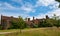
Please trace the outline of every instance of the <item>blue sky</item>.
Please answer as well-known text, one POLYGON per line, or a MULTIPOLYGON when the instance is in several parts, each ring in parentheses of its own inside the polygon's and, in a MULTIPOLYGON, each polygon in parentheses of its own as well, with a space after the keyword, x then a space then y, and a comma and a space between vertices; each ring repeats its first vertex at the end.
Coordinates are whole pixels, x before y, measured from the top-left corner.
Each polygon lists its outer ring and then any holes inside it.
POLYGON ((58 8, 59 4, 59 3, 54 0, 0 0, 0 16, 1 14, 7 16, 12 16, 16 17, 21 16, 24 18, 28 17, 32 18, 33 16, 37 18, 44 18, 45 15, 49 15, 50 18, 53 14, 55 14, 59 16, 60 14, 60 8, 58 8))

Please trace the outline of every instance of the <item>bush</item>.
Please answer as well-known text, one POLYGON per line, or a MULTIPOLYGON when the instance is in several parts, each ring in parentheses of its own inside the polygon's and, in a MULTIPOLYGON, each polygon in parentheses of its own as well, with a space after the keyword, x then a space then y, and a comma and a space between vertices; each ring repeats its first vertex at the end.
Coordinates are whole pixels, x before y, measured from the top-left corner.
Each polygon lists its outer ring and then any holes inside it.
POLYGON ((39 22, 41 23, 37 25, 40 27, 52 27, 54 25, 50 23, 45 21, 41 21, 43 22, 39 22))
POLYGON ((34 28, 38 28, 38 24, 34 24, 33 27, 34 28))
POLYGON ((0 29, 1 31, 2 27, 0 24, 0 29))
POLYGON ((54 24, 54 27, 55 25, 58 29, 60 26, 60 24, 54 24))

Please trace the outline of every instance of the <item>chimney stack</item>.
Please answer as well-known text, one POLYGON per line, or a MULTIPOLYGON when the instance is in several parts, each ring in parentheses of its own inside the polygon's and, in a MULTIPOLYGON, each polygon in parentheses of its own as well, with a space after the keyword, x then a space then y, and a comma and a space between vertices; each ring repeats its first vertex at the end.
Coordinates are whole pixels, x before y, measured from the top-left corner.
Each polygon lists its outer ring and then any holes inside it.
POLYGON ((46 19, 49 19, 48 15, 46 15, 46 19))
POLYGON ((34 21, 34 16, 33 19, 34 21))
POLYGON ((28 18, 28 21, 30 21, 30 18, 28 18))
POLYGON ((10 17, 13 18, 13 16, 10 17))

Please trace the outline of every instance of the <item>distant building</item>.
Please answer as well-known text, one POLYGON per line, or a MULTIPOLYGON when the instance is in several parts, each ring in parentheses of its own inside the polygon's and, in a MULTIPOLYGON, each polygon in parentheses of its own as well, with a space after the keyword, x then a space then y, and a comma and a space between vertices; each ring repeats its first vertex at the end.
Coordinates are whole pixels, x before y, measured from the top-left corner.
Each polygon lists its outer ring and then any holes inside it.
MULTIPOLYGON (((18 19, 19 18, 15 18, 12 16, 10 17, 1 15, 1 22, 0 22, 2 26, 2 29, 8 29, 11 25, 11 20, 13 19, 17 21, 18 19)), ((26 24, 30 27, 34 27, 31 25, 35 24, 39 24, 41 22, 47 19, 49 19, 48 15, 46 15, 46 19, 45 18, 39 19, 35 19, 35 17, 33 17, 33 20, 30 20, 30 18, 26 18, 26 22, 25 20, 26 24)))
POLYGON ((34 27, 31 25, 37 24, 41 24, 39 23, 45 21, 43 20, 49 19, 48 15, 46 15, 46 19, 45 18, 39 19, 35 19, 35 17, 33 17, 33 20, 30 20, 30 18, 28 18, 28 21, 24 21, 31 27, 34 27))
POLYGON ((17 20, 17 18, 15 18, 12 16, 10 17, 1 15, 1 21, 2 29, 8 29, 11 25, 11 21, 12 19, 17 20))

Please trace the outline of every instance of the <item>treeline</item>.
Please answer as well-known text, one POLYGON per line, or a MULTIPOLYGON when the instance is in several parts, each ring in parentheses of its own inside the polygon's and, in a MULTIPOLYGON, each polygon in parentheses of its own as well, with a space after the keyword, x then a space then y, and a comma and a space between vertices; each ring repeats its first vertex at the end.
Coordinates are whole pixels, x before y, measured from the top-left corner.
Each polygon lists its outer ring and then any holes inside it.
POLYGON ((52 18, 46 19, 41 22, 41 20, 39 24, 36 24, 38 25, 33 27, 39 27, 37 28, 42 27, 54 27, 54 26, 58 28, 60 27, 60 17, 58 15, 57 17, 55 13, 54 16, 52 18))
POLYGON ((19 16, 18 21, 12 19, 11 24, 12 24, 10 28, 8 29, 20 29, 29 28, 31 25, 32 28, 36 28, 45 27, 54 27, 54 26, 58 28, 60 27, 60 20, 58 15, 57 17, 54 13, 54 16, 52 18, 43 20, 44 21, 39 22, 39 24, 34 24, 34 23, 29 26, 28 27, 28 23, 27 25, 26 23, 23 19, 23 18, 19 16))
MULTIPOLYGON (((30 24, 30 26, 25 22, 21 16, 18 17, 20 18, 16 19, 18 20, 12 19, 10 23, 11 23, 11 26, 7 29, 21 29, 28 28, 32 27, 30 28, 35 28, 48 27, 54 27, 54 26, 58 28, 60 27, 60 17, 55 15, 54 13, 54 16, 51 18, 40 21, 39 24, 33 24, 35 23, 30 24)), ((0 30, 2 27, 3 26, 0 26, 0 30)))

